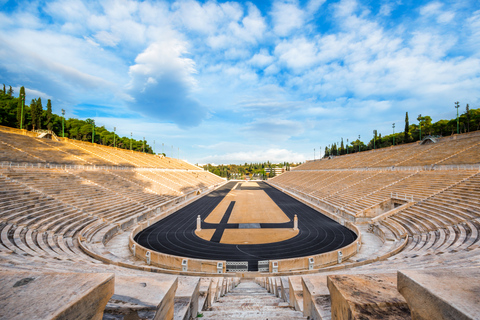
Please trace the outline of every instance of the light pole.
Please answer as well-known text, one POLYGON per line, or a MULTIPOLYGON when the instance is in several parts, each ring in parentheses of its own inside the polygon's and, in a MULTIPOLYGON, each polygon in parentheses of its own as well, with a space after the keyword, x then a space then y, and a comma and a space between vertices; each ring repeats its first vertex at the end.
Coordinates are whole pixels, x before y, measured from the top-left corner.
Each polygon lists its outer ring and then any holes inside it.
POLYGON ((143 137, 142 144, 143 153, 145 153, 145 137, 143 137))
POLYGON ((314 156, 313 160, 315 161, 315 147, 314 150, 314 156))
POLYGON ((421 142, 422 137, 421 139, 421 119, 422 115, 420 113, 417 119, 419 122, 419 139, 421 142))
POLYGON ((65 110, 63 109, 61 110, 62 114, 62 136, 64 139, 64 126, 65 110))
POLYGON ((114 146, 116 149, 116 127, 114 127, 114 146))
POLYGON ((459 101, 455 102, 455 107, 457 110, 457 134, 459 134, 459 118, 458 109, 460 106, 459 102, 457 102, 459 101))
POLYGON ((361 147, 360 140, 361 136, 359 134, 358 138, 359 142, 358 144, 359 146, 358 150, 360 153, 361 147))
POLYGON ((376 149, 375 145, 377 133, 377 130, 373 130, 374 138, 374 151, 376 149))
POLYGON ((21 115, 20 124, 22 130, 23 128, 23 111, 25 103, 25 94, 22 94, 22 98, 21 96, 22 102, 21 115))
POLYGON ((95 122, 96 121, 92 120, 92 145, 94 142, 94 138, 95 130, 94 132, 95 126, 95 122))
POLYGON ((162 154, 164 154, 164 143, 162 143, 162 154))
POLYGON ((349 152, 349 139, 347 139, 347 155, 349 152))
POLYGON ((155 155, 155 139, 154 141, 154 151, 153 149, 155 155))
POLYGON ((393 132, 393 147, 395 144, 395 129, 394 131, 395 127, 395 123, 392 124, 393 132))
POLYGON ((132 151, 132 137, 133 133, 131 132, 130 146, 130 150, 132 151))

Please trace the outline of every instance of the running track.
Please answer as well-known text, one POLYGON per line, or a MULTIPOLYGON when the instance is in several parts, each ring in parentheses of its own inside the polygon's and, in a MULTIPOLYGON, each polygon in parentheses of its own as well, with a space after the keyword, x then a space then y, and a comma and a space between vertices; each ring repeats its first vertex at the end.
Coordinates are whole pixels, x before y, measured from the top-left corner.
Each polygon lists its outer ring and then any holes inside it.
MULTIPOLYGON (((217 243, 201 239, 195 235, 196 217, 200 214, 202 221, 202 228, 207 228, 212 225, 203 222, 209 214, 238 182, 229 182, 220 188, 192 203, 173 214, 151 226, 136 235, 135 240, 141 245, 152 250, 168 254, 193 258, 204 259, 234 261, 248 261, 249 271, 258 271, 258 261, 282 259, 314 255, 338 249, 347 245, 354 241, 357 236, 350 230, 295 199, 263 182, 259 182, 260 187, 243 187, 244 190, 263 189, 291 220, 287 227, 293 228, 293 215, 297 214, 299 222, 299 234, 291 239, 275 243, 250 245, 237 245, 217 243)), ((286 224, 261 224, 262 228, 286 227, 286 224)), ((230 228, 236 225, 229 225, 230 228)))

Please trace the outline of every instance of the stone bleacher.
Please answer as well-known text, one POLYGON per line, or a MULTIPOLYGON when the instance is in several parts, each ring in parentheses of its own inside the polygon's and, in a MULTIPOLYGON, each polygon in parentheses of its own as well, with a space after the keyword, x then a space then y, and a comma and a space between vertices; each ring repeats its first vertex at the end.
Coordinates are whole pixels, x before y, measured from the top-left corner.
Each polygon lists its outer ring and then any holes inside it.
MULTIPOLYGON (((35 318, 63 318, 116 319, 145 317, 159 319, 188 318, 197 315, 199 294, 199 277, 183 278, 178 276, 178 272, 153 273, 143 270, 142 263, 135 261, 127 267, 115 262, 121 259, 101 249, 102 259, 96 258, 95 245, 104 245, 113 235, 122 233, 137 222, 170 212, 187 201, 192 201, 197 195, 224 183, 223 179, 183 161, 66 139, 58 141, 36 138, 34 133, 11 129, 0 128, 0 261, 0 276, 2 283, 0 290, 0 318, 18 319, 35 318), (44 295, 49 295, 49 303, 45 303, 44 295), (4 285, 11 283, 15 291, 4 285), (76 282, 80 289, 67 282, 76 282), (113 263, 104 263, 105 257, 113 263), (40 289, 48 287, 50 291, 40 289)), ((225 292, 229 289, 218 287, 225 292)))
POLYGON ((480 313, 478 293, 480 275, 477 270, 480 262, 480 135, 473 133, 440 139, 438 143, 422 144, 412 144, 309 162, 270 180, 270 184, 288 192, 299 199, 340 220, 346 219, 356 221, 359 228, 381 239, 380 246, 373 250, 369 248, 370 244, 365 241, 359 254, 336 266, 313 271, 304 276, 284 276, 290 281, 289 297, 294 300, 291 305, 311 319, 406 319, 476 319, 480 313), (385 205, 388 201, 399 202, 395 205, 376 212, 367 219, 361 217, 373 207, 385 205))
POLYGON ((169 214, 220 184, 223 180, 183 161, 69 140, 53 141, 0 129, 0 236, 0 318, 19 319, 31 318, 152 319, 191 319, 201 313, 205 319, 261 317, 271 319, 338 319, 342 318, 389 319, 421 318, 450 319, 476 319, 480 313, 478 300, 480 256, 480 181, 478 148, 480 137, 470 134, 441 139, 438 144, 412 144, 336 157, 332 159, 310 162, 270 180, 270 183, 343 223, 347 220, 354 221, 362 232, 362 246, 359 253, 331 267, 280 274, 196 274, 150 266, 135 258, 125 246, 130 230, 140 221, 155 221, 169 214))

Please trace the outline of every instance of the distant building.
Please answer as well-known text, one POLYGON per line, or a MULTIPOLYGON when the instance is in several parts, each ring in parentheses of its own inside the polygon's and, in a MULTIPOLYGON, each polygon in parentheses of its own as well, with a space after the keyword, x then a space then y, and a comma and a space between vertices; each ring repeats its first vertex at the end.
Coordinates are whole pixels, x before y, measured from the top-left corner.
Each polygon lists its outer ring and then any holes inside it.
POLYGON ((275 168, 265 168, 266 175, 267 174, 271 173, 270 172, 271 169, 275 175, 276 176, 281 174, 285 172, 286 171, 286 167, 279 168, 277 167, 275 168))

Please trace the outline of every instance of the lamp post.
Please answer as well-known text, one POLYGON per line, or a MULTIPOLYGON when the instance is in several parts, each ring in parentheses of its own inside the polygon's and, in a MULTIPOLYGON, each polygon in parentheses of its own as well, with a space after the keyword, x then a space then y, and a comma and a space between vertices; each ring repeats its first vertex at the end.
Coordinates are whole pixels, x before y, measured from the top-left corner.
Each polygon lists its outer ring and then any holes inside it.
POLYGON ((347 155, 349 152, 349 139, 347 139, 347 155))
POLYGON ((132 151, 132 137, 133 133, 131 132, 130 146, 130 150, 132 151))
POLYGON ((377 133, 377 130, 373 130, 374 138, 374 151, 376 149, 375 145, 377 133))
POLYGON ((95 126, 95 122, 96 121, 92 120, 92 144, 94 143, 94 139, 95 131, 94 132, 95 126))
POLYGON ((21 114, 20 125, 21 129, 23 129, 23 111, 25 103, 25 94, 22 94, 22 98, 21 96, 22 102, 21 114))
POLYGON ((394 131, 395 127, 395 123, 392 124, 393 132, 393 147, 395 144, 395 129, 394 131))
POLYGON ((65 110, 63 109, 61 110, 62 114, 62 136, 64 139, 64 126, 65 110))
POLYGON ((457 102, 459 101, 455 102, 455 107, 457 110, 457 134, 459 134, 459 116, 458 109, 460 106, 459 102, 457 102))
POLYGON ((116 149, 116 127, 114 127, 114 146, 116 149))

